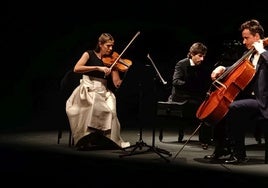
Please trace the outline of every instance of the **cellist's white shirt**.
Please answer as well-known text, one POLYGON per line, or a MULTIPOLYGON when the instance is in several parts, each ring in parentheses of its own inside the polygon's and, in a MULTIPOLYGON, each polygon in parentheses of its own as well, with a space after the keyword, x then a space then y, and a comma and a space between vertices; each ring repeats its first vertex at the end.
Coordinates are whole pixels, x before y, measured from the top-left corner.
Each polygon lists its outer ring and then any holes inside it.
MULTIPOLYGON (((259 59, 260 55, 259 53, 254 53, 256 54, 252 54, 249 58, 249 61, 250 59, 254 67, 254 69, 256 69, 257 63, 259 59)), ((254 92, 252 92, 252 95, 254 95, 254 92)))
POLYGON ((259 53, 254 53, 256 54, 252 54, 249 58, 251 60, 254 67, 256 70, 256 66, 259 59, 260 55, 259 53), (253 55, 254 55, 254 57, 250 57, 253 55))

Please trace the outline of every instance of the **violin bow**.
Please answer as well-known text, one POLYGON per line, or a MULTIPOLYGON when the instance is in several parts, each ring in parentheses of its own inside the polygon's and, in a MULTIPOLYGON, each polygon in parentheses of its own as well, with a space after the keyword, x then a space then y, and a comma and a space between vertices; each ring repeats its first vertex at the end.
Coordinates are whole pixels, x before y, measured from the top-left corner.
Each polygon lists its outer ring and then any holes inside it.
POLYGON ((110 67, 111 70, 113 67, 121 57, 123 54, 127 49, 130 45, 140 33, 140 31, 138 31, 132 39, 124 49, 114 62, 110 67))

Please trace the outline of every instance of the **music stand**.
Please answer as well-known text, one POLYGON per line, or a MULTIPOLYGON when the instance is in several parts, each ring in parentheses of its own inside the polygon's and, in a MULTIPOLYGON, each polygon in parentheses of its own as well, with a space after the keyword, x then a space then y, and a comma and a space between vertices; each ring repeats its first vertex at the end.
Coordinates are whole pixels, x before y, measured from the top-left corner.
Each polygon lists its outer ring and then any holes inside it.
MULTIPOLYGON (((141 125, 139 131, 139 139, 135 144, 130 146, 126 148, 124 148, 124 151, 129 153, 119 155, 119 157, 131 156, 133 155, 142 154, 148 152, 153 152, 157 154, 167 162, 171 162, 170 161, 166 156, 163 155, 171 156, 173 155, 169 152, 163 149, 159 148, 155 146, 155 127, 153 127, 152 134, 152 145, 148 145, 145 141, 144 143, 142 136, 143 136, 143 126, 141 125), (143 148, 146 147, 147 149, 147 150, 143 148), (127 150, 132 149, 129 151, 127 150), (138 150, 139 148, 139 152, 138 150)), ((141 115, 142 105, 143 92, 142 89, 142 84, 141 82, 137 85, 139 85, 139 107, 138 112, 139 110, 138 120, 141 120, 140 113, 141 115)), ((143 123, 139 123, 141 124, 143 123)))

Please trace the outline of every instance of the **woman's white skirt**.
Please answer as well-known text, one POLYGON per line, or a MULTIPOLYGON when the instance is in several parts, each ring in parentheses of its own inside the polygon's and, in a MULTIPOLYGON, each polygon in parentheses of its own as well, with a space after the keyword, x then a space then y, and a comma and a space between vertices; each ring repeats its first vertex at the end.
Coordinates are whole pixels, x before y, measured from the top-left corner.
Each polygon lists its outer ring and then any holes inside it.
POLYGON ((105 79, 95 78, 84 75, 80 81, 80 85, 76 88, 68 99, 66 103, 66 111, 69 121, 72 134, 74 141, 75 146, 80 139, 88 135, 96 130, 103 132, 104 136, 110 139, 114 142, 120 147, 127 147, 130 145, 129 142, 124 142, 120 135, 120 123, 117 116, 116 109, 116 100, 115 95, 111 91, 107 89, 107 83, 105 79))

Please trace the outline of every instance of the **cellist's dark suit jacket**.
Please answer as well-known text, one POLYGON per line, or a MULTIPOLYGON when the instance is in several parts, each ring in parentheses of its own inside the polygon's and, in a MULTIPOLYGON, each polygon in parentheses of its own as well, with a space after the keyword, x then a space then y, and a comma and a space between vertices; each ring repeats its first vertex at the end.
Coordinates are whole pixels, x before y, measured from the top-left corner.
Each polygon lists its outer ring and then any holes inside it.
POLYGON ((245 89, 248 93, 249 91, 254 94, 251 97, 239 99, 236 100, 230 104, 228 113, 226 115, 226 124, 229 131, 229 136, 234 142, 234 155, 239 158, 242 158, 246 156, 245 143, 245 134, 247 126, 256 126, 251 120, 253 119, 257 119, 261 117, 268 119, 268 51, 264 51, 260 56, 256 66, 256 71, 254 77, 245 89))
POLYGON ((268 51, 266 51, 262 53, 256 67, 256 72, 254 78, 255 83, 254 84, 254 93, 256 97, 261 115, 265 118, 268 119, 268 51))

